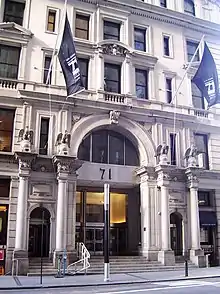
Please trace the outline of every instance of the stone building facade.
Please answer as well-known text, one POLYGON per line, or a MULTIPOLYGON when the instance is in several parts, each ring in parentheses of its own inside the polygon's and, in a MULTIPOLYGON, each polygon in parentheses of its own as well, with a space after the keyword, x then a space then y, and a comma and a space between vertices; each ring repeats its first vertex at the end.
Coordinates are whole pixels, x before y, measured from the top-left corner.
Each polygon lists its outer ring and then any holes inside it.
POLYGON ((109 182, 111 195, 111 255, 142 254, 150 260, 158 260, 165 265, 175 264, 175 257, 188 255, 192 262, 200 266, 205 264, 205 254, 210 254, 210 263, 218 264, 220 234, 218 220, 220 216, 220 127, 219 122, 220 114, 218 105, 205 111, 205 102, 199 91, 191 82, 202 56, 202 45, 195 57, 195 61, 179 87, 185 73, 185 68, 192 57, 203 35, 219 67, 219 7, 214 1, 190 0, 145 1, 125 0, 119 1, 89 0, 68 2, 67 8, 85 88, 84 92, 67 99, 64 81, 58 59, 54 58, 52 73, 48 74, 62 17, 63 1, 57 0, 20 1, 0 0, 0 218, 0 247, 5 250, 5 259, 1 262, 6 272, 10 271, 13 259, 19 259, 19 273, 26 275, 30 258, 40 257, 41 236, 43 241, 43 256, 56 261, 56 256, 66 250, 69 264, 76 258, 76 242, 83 241, 92 255, 102 254, 103 224, 103 184, 109 182), (199 152, 192 154, 194 142, 199 152))

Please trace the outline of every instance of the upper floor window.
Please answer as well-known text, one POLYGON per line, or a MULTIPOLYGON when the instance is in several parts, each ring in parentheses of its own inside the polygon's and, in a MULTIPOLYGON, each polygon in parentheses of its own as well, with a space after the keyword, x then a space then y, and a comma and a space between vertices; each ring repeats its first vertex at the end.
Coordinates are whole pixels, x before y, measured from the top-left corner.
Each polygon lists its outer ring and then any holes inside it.
POLYGON ((57 10, 53 9, 49 9, 48 12, 47 27, 47 31, 50 32, 55 32, 56 26, 56 18, 57 10))
POLYGON ((0 151, 6 152, 10 152, 12 149, 13 132, 14 124, 14 119, 15 111, 10 109, 0 109, 0 151))
POLYGON ((209 169, 209 163, 208 146, 208 136, 205 134, 201 134, 198 133, 194 134, 194 136, 195 144, 199 153, 200 151, 201 153, 198 160, 199 160, 198 165, 206 169, 209 169), (200 157, 202 160, 201 164, 200 162, 200 157))
POLYGON ((120 41, 120 24, 118 23, 113 22, 109 21, 104 21, 104 40, 107 39, 113 39, 119 41, 120 41))
POLYGON ((82 78, 84 87, 86 88, 84 89, 88 89, 88 60, 86 59, 78 58, 78 62, 81 73, 82 78))
POLYGON ((170 145, 171 161, 171 165, 175 165, 177 164, 176 159, 176 134, 171 133, 170 136, 170 145))
POLYGON ((211 206, 212 202, 211 204, 211 199, 212 193, 209 191, 198 191, 198 201, 200 206, 211 206))
POLYGON ((195 7, 194 0, 184 0, 184 12, 189 14, 195 16, 195 7))
POLYGON ((170 78, 166 78, 166 99, 167 101, 165 102, 170 103, 172 102, 172 79, 170 78))
POLYGON ((105 91, 109 92, 120 93, 121 91, 121 66, 119 65, 107 63, 105 63, 104 68, 104 87, 105 91))
POLYGON ((8 179, 0 179, 0 199, 1 197, 4 198, 9 198, 10 188, 10 180, 8 179))
POLYGON ((205 109, 204 98, 201 91, 198 88, 193 82, 191 82, 192 98, 193 106, 196 108, 201 109, 205 109))
POLYGON ((48 118, 41 118, 40 136, 39 153, 39 154, 43 155, 47 155, 48 151, 48 147, 49 131, 49 123, 50 119, 48 118))
POLYGON ((14 1, 6 0, 5 3, 4 20, 2 21, 7 22, 14 22, 17 24, 22 26, 23 22, 23 18, 25 6, 25 3, 23 3, 19 1, 14 1))
POLYGON ((166 8, 167 8, 167 0, 160 0, 160 6, 166 8))
POLYGON ((86 15, 76 14, 75 31, 75 37, 88 40, 89 38, 89 21, 90 17, 86 15))
POLYGON ((44 68, 43 83, 46 84, 51 84, 52 74, 52 67, 50 71, 50 67, 52 58, 53 57, 49 55, 45 55, 44 62, 44 68))
POLYGON ((136 28, 134 28, 134 46, 136 50, 145 51, 146 51, 146 29, 136 28))
MULTIPOLYGON (((187 58, 189 63, 192 59, 192 58, 194 55, 199 45, 199 43, 198 42, 188 41, 186 42, 187 48, 187 58)), ((194 59, 194 62, 196 62, 200 61, 199 50, 198 50, 194 59)))
POLYGON ((0 77, 15 79, 17 79, 19 63, 20 55, 20 47, 8 46, 0 44, 0 77))
POLYGON ((143 70, 137 69, 135 70, 136 80, 136 94, 137 98, 146 99, 148 99, 148 72, 147 70, 143 70))
POLYGON ((84 138, 79 148, 78 154, 78 158, 82 160, 95 162, 98 163, 114 164, 118 165, 122 165, 139 166, 139 157, 135 147, 128 139, 119 133, 113 131, 107 130, 101 130, 99 131, 95 131, 90 134, 84 138))
POLYGON ((163 36, 164 51, 164 56, 169 57, 171 55, 170 48, 170 36, 163 36))

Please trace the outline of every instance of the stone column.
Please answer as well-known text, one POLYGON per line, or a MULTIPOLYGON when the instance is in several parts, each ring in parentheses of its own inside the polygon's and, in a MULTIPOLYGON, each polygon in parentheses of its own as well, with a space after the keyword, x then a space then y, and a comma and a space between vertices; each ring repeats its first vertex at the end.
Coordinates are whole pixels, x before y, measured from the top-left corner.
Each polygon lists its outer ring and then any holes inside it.
POLYGON ((17 152, 16 157, 19 162, 19 181, 17 201, 16 227, 15 238, 14 258, 18 260, 18 271, 19 275, 27 274, 28 268, 28 259, 27 236, 27 210, 28 192, 29 180, 31 169, 31 165, 36 156, 36 154, 21 152, 17 152))
POLYGON ((149 174, 146 167, 140 167, 142 168, 138 169, 137 174, 140 178, 141 181, 140 186, 140 200, 141 222, 141 254, 146 257, 147 257, 148 260, 157 260, 157 256, 158 252, 152 246, 152 233, 153 235, 152 228, 151 217, 153 213, 153 207, 151 207, 151 198, 155 196, 154 194, 154 190, 156 185, 156 183, 153 176, 149 174))
POLYGON ((26 72, 25 67, 26 69, 27 51, 27 44, 23 44, 25 45, 22 45, 20 59, 19 64, 18 79, 23 80, 27 79, 26 78, 26 72))
POLYGON ((161 211, 159 212, 161 216, 161 249, 158 255, 158 261, 165 265, 173 265, 175 264, 175 260, 174 253, 171 249, 170 244, 170 223, 169 202, 169 172, 170 174, 169 166, 165 165, 167 166, 158 165, 155 170, 156 170, 158 176, 157 179, 157 185, 159 190, 160 188, 161 200, 161 211))
POLYGON ((132 85, 131 78, 132 74, 131 63, 131 58, 129 54, 127 54, 124 61, 124 94, 129 95, 133 94, 132 93, 132 85))
POLYGON ((53 158, 53 162, 56 164, 57 168, 58 193, 57 200, 56 228, 56 240, 54 256, 54 264, 56 265, 57 261, 57 257, 61 254, 63 254, 64 250, 66 251, 68 256, 75 254, 75 252, 67 252, 67 240, 68 234, 67 230, 68 210, 68 182, 70 178, 72 173, 76 171, 82 164, 74 158, 69 156, 61 155, 55 155, 53 158))
POLYGON ((187 180, 190 196, 188 205, 190 205, 190 223, 191 231, 191 244, 190 257, 191 261, 200 267, 204 267, 205 265, 205 258, 204 253, 200 246, 200 231, 199 216, 198 195, 198 187, 197 168, 194 168, 190 167, 192 168, 187 168, 186 172, 187 180))
POLYGON ((96 50, 95 60, 96 68, 96 90, 104 91, 104 61, 101 47, 98 47, 96 50))

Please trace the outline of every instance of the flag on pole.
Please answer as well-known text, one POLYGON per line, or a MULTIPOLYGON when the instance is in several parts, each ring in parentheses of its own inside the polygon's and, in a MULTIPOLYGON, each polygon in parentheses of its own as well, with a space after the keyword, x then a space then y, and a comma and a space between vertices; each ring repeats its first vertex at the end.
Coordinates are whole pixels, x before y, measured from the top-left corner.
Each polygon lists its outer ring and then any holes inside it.
POLYGON ((78 63, 76 53, 74 42, 70 26, 67 14, 66 12, 65 22, 64 27, 63 34, 58 55, 59 60, 65 80, 67 92, 67 96, 71 96, 72 95, 80 92, 84 90, 83 81, 82 82, 81 72, 78 63))
POLYGON ((213 57, 206 43, 206 41, 204 45, 204 50, 201 62, 197 71, 195 75, 192 80, 200 90, 203 95, 207 101, 208 103, 208 108, 218 103, 220 103, 219 90, 219 86, 218 75, 215 62, 213 57))

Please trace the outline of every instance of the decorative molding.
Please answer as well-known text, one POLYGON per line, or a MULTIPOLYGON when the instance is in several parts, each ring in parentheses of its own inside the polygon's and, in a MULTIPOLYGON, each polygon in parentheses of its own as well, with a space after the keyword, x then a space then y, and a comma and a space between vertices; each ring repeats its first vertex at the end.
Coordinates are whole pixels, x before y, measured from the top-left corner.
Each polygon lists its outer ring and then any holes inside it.
POLYGON ((101 46, 103 54, 118 56, 123 56, 125 57, 129 52, 129 50, 117 44, 111 43, 113 44, 106 44, 101 46))
POLYGON ((78 113, 74 113, 73 111, 72 116, 72 125, 73 125, 79 121, 82 117, 82 115, 78 113))
POLYGON ((109 114, 110 118, 110 124, 118 124, 119 116, 120 116, 120 112, 115 110, 111 110, 109 114))

